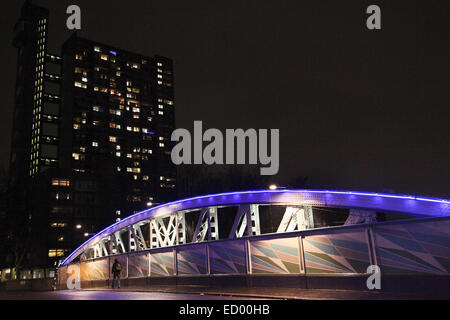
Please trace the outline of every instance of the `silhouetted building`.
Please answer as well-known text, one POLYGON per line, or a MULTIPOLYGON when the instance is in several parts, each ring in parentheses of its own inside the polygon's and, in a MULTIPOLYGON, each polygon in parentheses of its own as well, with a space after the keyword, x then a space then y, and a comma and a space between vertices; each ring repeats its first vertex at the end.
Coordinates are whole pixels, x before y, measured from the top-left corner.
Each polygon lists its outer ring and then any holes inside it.
POLYGON ((62 46, 61 55, 47 53, 48 10, 26 2, 23 6, 21 16, 15 28, 13 44, 18 50, 18 62, 8 198, 8 221, 12 224, 6 237, 11 249, 14 243, 20 246, 8 254, 5 265, 36 266, 54 265, 91 235, 115 221, 155 204, 176 199, 176 169, 170 158, 171 147, 170 136, 174 128, 173 60, 159 56, 148 57, 72 35, 62 46))

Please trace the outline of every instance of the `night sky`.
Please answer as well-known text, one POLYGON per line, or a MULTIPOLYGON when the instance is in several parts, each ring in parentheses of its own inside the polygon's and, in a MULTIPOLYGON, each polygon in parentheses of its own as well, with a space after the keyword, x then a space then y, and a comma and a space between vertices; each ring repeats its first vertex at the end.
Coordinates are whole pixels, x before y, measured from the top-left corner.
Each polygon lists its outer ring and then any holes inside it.
MULTIPOLYGON (((450 198, 449 61, 449 1, 275 1, 147 0, 114 1, 42 0, 33 2, 50 9, 50 50, 58 54, 60 45, 71 33, 65 26, 67 5, 78 4, 82 11, 82 28, 80 36, 150 56, 158 54, 172 58, 175 64, 176 126, 192 131, 193 120, 202 120, 204 128, 280 128, 280 172, 272 181, 284 185, 295 176, 309 176, 310 187, 319 188, 393 192, 450 198), (366 28, 366 7, 371 4, 380 5, 382 12, 382 30, 371 31, 366 28)), ((17 50, 11 46, 13 26, 19 15, 22 0, 2 3, 0 38, 3 47, 0 53, 2 66, 1 89, 3 114, 0 120, 0 164, 7 167, 9 156, 17 50)))

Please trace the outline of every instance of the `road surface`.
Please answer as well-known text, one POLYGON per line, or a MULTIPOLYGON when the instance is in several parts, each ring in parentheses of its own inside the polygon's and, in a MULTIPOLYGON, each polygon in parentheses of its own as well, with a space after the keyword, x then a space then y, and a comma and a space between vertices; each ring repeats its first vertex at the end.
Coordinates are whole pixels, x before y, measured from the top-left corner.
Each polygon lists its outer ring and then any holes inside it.
POLYGON ((62 290, 64 291, 42 292, 37 292, 5 291, 0 291, 0 300, 252 300, 252 298, 246 297, 236 297, 212 295, 188 294, 175 293, 153 292, 135 292, 104 290, 95 291, 87 290, 62 290))

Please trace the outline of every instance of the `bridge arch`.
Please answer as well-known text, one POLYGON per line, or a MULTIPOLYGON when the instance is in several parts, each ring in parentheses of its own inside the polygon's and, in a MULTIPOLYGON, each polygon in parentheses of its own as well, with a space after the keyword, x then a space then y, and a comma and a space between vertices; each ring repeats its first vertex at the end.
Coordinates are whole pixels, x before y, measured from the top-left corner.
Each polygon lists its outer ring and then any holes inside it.
POLYGON ((348 191, 310 190, 265 190, 233 192, 201 196, 184 199, 157 206, 130 216, 104 229, 89 239, 74 251, 63 261, 62 266, 67 265, 78 259, 93 259, 118 254, 208 241, 219 240, 219 225, 223 221, 218 219, 218 209, 229 207, 235 208, 229 230, 225 237, 229 239, 261 235, 260 222, 260 208, 267 206, 282 206, 284 211, 281 220, 274 227, 277 234, 314 229, 313 207, 347 209, 348 213, 345 225, 376 222, 376 212, 396 213, 411 217, 439 217, 450 216, 450 204, 448 200, 412 196, 348 191), (186 231, 186 218, 196 215, 195 227, 191 236, 187 240, 186 231), (143 231, 144 227, 149 231, 147 237, 143 231))

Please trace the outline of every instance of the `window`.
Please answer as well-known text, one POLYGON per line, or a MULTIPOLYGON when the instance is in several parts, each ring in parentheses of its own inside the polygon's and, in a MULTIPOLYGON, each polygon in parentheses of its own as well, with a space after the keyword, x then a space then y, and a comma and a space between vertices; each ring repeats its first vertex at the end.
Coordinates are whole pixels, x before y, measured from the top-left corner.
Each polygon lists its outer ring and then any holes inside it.
POLYGON ((98 142, 92 142, 92 146, 94 147, 98 147, 98 142))
POLYGON ((54 222, 50 224, 50 227, 55 228, 62 228, 67 226, 67 223, 63 222, 54 222))
POLYGON ((65 250, 63 249, 49 249, 48 254, 49 257, 60 257, 64 256, 64 254, 65 250))
POLYGON ((59 186, 66 187, 70 186, 70 180, 66 179, 52 179, 52 186, 59 186))
POLYGON ((77 87, 85 89, 87 88, 87 85, 79 82, 75 82, 75 87, 77 87))
POLYGON ((109 136, 109 141, 112 142, 117 142, 117 137, 111 136, 109 136))

